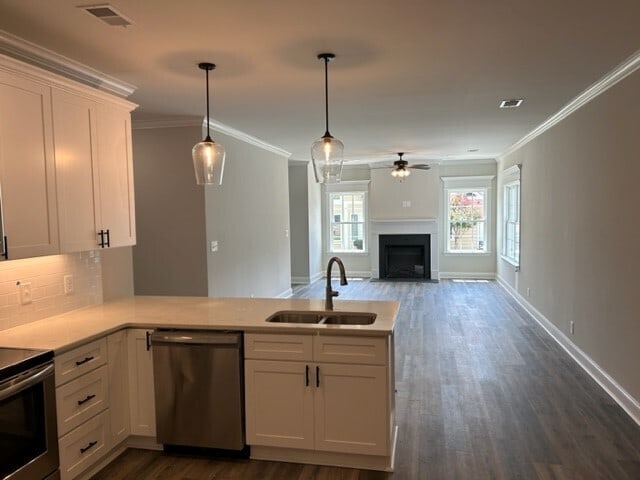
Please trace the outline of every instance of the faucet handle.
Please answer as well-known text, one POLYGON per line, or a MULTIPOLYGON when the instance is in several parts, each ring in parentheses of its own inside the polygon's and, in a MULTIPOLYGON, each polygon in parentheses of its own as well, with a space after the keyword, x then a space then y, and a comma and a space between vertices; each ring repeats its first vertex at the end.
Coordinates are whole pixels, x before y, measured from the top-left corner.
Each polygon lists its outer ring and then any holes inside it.
POLYGON ((331 294, 332 295, 330 296, 335 297, 339 296, 339 292, 337 291, 333 291, 332 289, 331 294))

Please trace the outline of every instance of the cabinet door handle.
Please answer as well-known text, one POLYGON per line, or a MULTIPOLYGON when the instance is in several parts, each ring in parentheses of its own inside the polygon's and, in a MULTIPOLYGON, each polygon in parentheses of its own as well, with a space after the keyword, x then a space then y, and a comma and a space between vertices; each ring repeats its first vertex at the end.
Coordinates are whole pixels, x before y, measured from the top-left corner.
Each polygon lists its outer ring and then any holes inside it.
POLYGON ((3 238, 3 247, 4 245, 3 251, 0 255, 1 256, 8 260, 8 240, 6 234, 3 238))
POLYGON ((99 442, 95 441, 91 441, 86 447, 80 448, 80 453, 83 454, 87 451, 94 447, 99 442))
POLYGON ((108 229, 107 228, 105 232, 106 240, 105 245, 106 247, 110 247, 110 230, 108 229))
POLYGON ((309 387, 309 365, 305 365, 305 386, 309 387))
POLYGON ((104 248, 105 246, 104 234, 104 230, 101 229, 97 234, 100 238, 98 245, 99 247, 104 248))
POLYGON ((82 360, 78 361, 75 362, 76 366, 79 366, 84 364, 94 359, 94 356, 88 356, 90 357, 86 357, 82 360))
POLYGON ((151 333, 152 332, 148 331, 146 333, 146 350, 149 351, 151 347, 151 340, 150 342, 151 333))
POLYGON ((320 385, 320 379, 319 377, 320 373, 319 366, 316 366, 316 387, 319 387, 320 385))
POLYGON ((95 394, 86 395, 88 396, 81 400, 76 401, 79 406, 89 401, 94 398, 95 398, 96 395, 95 394))

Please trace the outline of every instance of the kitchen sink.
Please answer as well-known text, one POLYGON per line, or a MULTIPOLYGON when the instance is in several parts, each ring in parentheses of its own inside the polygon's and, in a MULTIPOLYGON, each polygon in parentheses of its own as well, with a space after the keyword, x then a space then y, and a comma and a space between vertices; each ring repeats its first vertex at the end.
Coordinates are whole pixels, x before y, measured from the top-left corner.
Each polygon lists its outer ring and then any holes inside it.
POLYGON ((372 313, 348 312, 307 311, 279 311, 266 319, 267 322, 282 323, 305 324, 347 325, 368 325, 373 324, 376 318, 376 314, 372 313))

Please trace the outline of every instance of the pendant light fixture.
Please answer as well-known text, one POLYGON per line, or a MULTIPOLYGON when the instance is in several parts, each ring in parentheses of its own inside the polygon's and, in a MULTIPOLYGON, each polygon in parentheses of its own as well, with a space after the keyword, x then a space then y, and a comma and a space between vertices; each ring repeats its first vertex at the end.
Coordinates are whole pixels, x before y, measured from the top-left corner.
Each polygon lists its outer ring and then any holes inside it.
POLYGON ((204 140, 198 143, 193 147, 192 152, 193 162, 195 171, 196 181, 198 185, 221 185, 222 183, 225 159, 225 151, 221 144, 215 142, 211 139, 209 129, 210 114, 209 107, 209 71, 215 69, 216 65, 212 63, 205 62, 197 64, 199 68, 205 71, 206 79, 206 104, 207 112, 206 116, 207 134, 204 140))
POLYGON ((314 142, 311 148, 312 163, 313 163, 316 182, 321 183, 339 183, 340 181, 343 163, 344 146, 342 142, 334 137, 329 133, 328 112, 328 62, 336 57, 334 53, 320 53, 317 58, 324 61, 325 71, 325 133, 321 138, 314 142))

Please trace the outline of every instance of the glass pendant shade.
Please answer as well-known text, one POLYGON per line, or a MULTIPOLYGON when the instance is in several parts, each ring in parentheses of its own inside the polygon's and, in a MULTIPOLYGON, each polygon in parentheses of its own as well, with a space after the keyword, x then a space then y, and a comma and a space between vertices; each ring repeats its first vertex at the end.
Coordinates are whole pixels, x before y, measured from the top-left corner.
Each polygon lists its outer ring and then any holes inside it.
POLYGON ((206 139, 198 143, 193 147, 192 152, 193 162, 197 185, 221 185, 223 177, 225 160, 225 151, 222 145, 213 141, 209 136, 206 139))
POLYGON ((198 64, 198 68, 205 71, 206 79, 206 136, 204 140, 196 144, 192 150, 192 155, 193 163, 197 185, 222 185, 225 160, 225 151, 223 146, 213 141, 209 133, 210 125, 209 90, 209 72, 217 67, 214 63, 203 62, 198 64))
POLYGON ((325 135, 313 143, 311 149, 312 162, 314 167, 315 178, 317 183, 340 183, 343 164, 344 150, 344 146, 342 142, 334 137, 325 135))

